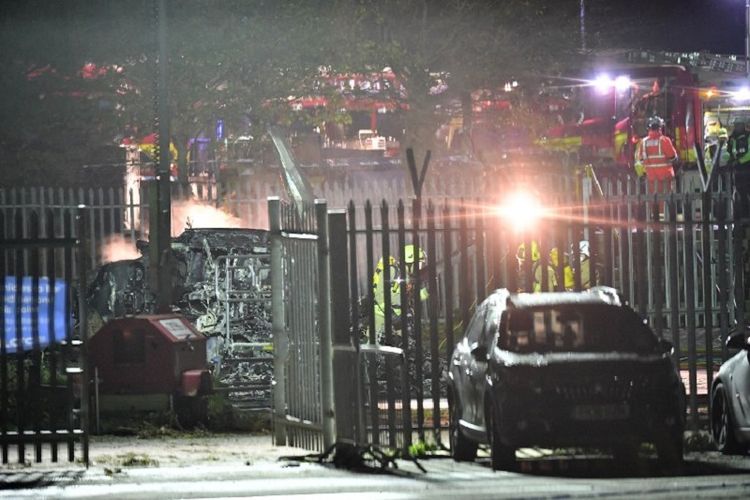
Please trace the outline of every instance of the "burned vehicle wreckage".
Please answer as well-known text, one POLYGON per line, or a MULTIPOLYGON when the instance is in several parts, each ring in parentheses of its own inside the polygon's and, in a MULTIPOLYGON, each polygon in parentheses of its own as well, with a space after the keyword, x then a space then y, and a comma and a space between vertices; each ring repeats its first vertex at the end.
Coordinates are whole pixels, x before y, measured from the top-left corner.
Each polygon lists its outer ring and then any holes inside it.
MULTIPOLYGON (((270 260, 267 231, 251 229, 190 228, 172 240, 172 309, 187 319, 196 329, 207 337, 207 357, 216 385, 229 388, 229 398, 235 406, 250 410, 270 407, 273 356, 272 349, 270 310, 270 260)), ((148 285, 149 262, 147 242, 139 241, 137 245, 142 257, 135 259, 115 261, 101 266, 87 288, 87 303, 90 329, 95 332, 110 320, 122 317, 155 313, 156 300, 148 285)))

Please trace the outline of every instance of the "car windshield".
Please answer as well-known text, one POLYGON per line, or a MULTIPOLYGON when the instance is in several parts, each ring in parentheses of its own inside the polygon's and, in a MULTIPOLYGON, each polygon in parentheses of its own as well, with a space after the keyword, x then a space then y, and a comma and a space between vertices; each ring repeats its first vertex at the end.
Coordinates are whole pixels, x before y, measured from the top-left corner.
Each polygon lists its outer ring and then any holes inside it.
POLYGON ((516 309, 507 310, 506 327, 502 327, 498 345, 504 349, 520 353, 535 352, 608 352, 612 351, 631 352, 651 352, 657 347, 657 338, 634 311, 629 308, 602 304, 575 304, 516 309))

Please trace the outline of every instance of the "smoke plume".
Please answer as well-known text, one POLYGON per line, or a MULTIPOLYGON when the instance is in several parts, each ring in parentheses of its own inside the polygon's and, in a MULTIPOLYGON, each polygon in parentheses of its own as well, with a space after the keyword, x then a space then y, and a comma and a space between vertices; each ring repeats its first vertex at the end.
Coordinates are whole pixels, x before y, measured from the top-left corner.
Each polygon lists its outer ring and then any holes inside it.
POLYGON ((211 205, 194 201, 175 201, 172 206, 172 236, 177 236, 183 232, 186 228, 242 228, 243 224, 241 219, 225 212, 211 205))
POLYGON ((134 241, 127 240, 120 234, 108 237, 102 244, 100 250, 102 263, 112 262, 121 260, 134 259, 140 257, 140 253, 136 248, 134 241))

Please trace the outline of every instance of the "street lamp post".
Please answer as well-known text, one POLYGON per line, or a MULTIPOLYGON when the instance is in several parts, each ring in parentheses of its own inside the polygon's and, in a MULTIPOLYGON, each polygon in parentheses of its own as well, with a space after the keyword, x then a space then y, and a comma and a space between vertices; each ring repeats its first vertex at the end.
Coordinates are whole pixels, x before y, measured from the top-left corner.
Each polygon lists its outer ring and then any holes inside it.
MULTIPOLYGON (((585 51, 586 49, 585 14, 585 0, 580 0, 579 18, 580 26, 581 49, 585 51)), ((745 1, 750 3, 750 0, 745 1)), ((750 72, 750 69, 747 70, 750 72)))
POLYGON ((745 43, 746 73, 750 78, 750 0, 745 0, 745 43))

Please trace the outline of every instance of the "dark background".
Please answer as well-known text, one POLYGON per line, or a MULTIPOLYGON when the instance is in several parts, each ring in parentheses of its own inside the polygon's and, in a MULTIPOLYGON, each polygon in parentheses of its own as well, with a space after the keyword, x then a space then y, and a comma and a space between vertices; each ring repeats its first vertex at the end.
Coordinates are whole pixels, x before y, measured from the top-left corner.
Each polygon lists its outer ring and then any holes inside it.
POLYGON ((597 0, 585 0, 587 33, 592 48, 611 45, 621 47, 646 48, 673 51, 702 51, 729 54, 744 54, 745 22, 745 0, 617 0, 613 1, 597 0))

